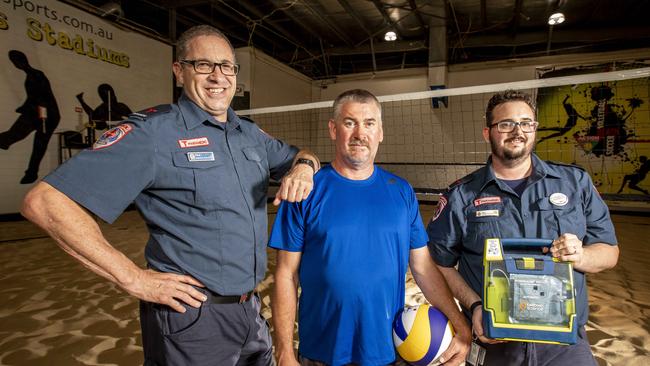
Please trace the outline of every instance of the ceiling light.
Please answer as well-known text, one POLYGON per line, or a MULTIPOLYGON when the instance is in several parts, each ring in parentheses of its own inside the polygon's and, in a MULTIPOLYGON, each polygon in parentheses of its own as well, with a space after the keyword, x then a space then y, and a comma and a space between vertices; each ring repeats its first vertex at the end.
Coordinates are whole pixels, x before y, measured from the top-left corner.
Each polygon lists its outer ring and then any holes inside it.
POLYGON ((551 25, 555 25, 563 23, 565 21, 565 17, 563 13, 559 12, 558 12, 550 15, 548 19, 548 24, 551 25))
POLYGON ((384 39, 387 41, 395 41, 397 38, 397 36, 395 32, 393 31, 387 31, 385 34, 384 39))
POLYGON ((99 7, 99 9, 101 12, 100 16, 102 17, 106 17, 110 15, 120 18, 123 17, 124 13, 119 1, 117 2, 113 1, 109 1, 99 7))

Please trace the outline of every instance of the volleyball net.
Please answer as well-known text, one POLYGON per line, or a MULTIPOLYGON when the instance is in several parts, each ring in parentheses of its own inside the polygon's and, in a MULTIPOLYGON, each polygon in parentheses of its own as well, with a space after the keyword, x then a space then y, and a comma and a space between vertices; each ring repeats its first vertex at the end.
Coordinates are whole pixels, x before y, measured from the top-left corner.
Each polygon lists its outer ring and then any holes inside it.
MULTIPOLYGON (((449 184, 484 165, 491 148, 482 138, 486 103, 494 93, 509 89, 522 90, 532 94, 537 101, 539 126, 536 137, 536 153, 543 159, 579 165, 589 172, 601 194, 616 194, 621 190, 621 199, 636 199, 650 189, 650 178, 645 179, 650 166, 650 67, 639 67, 625 70, 558 76, 557 72, 548 72, 533 80, 378 96, 382 106, 384 137, 376 159, 377 164, 407 179, 420 195, 435 195, 444 191, 449 184)), ((250 116, 265 131, 294 145, 311 149, 326 163, 334 159, 334 145, 329 137, 327 122, 331 117, 333 100, 321 102, 237 111, 241 114, 250 116)))

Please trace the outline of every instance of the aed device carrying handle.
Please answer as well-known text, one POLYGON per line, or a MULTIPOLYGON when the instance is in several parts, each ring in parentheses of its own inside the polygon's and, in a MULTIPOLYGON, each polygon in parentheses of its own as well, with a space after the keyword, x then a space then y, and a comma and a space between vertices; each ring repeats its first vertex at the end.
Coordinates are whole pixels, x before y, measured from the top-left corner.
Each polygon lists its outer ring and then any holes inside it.
MULTIPOLYGON (((543 260, 543 266, 541 270, 518 269, 515 264, 515 259, 520 257, 520 255, 514 254, 505 254, 505 262, 506 268, 509 273, 515 273, 524 274, 528 273, 547 274, 551 274, 553 271, 553 264, 550 256, 532 256, 533 258, 537 258, 543 260)), ((506 239, 501 239, 501 243, 504 248, 518 248, 551 247, 553 240, 551 239, 523 238, 508 238, 506 239)), ((527 257, 531 257, 529 254, 527 257)))
POLYGON ((501 239, 500 241, 503 247, 510 247, 508 248, 515 247, 550 247, 554 241, 551 239, 523 238, 508 238, 506 239, 501 239))

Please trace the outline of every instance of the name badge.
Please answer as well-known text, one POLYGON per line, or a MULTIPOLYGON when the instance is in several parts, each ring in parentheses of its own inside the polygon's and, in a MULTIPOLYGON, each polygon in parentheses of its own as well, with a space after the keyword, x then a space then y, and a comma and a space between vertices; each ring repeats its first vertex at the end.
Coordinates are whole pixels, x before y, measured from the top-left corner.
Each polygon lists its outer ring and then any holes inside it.
POLYGON ((474 200, 474 206, 479 206, 485 204, 494 204, 501 203, 501 197, 496 196, 493 196, 489 197, 483 197, 474 200))
POLYGON ((499 215, 499 210, 484 210, 480 211, 476 211, 476 217, 498 217, 499 215))
POLYGON ((561 193, 557 192, 559 193, 554 193, 550 195, 549 200, 553 205, 558 206, 565 206, 568 202, 568 198, 565 194, 561 193))
POLYGON ((178 142, 181 148, 188 148, 200 146, 207 146, 209 145, 209 141, 207 137, 198 137, 200 138, 184 139, 178 140, 178 142))
POLYGON ((189 161, 192 162, 213 161, 215 160, 214 153, 212 152, 188 152, 187 155, 189 161))

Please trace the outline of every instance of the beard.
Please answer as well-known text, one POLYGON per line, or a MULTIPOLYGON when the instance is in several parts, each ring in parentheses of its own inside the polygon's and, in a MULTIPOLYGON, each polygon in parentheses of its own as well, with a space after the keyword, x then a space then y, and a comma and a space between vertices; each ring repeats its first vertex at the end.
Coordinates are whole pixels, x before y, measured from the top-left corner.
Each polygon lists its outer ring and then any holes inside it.
POLYGON ((519 161, 526 159, 532 152, 534 148, 534 135, 533 138, 533 143, 528 145, 529 137, 520 135, 518 136, 514 136, 504 140, 504 145, 500 147, 497 142, 490 136, 490 143, 492 154, 504 163, 510 165, 515 164, 519 161), (524 140, 524 145, 520 148, 514 149, 509 149, 504 146, 510 142, 518 138, 524 140))

